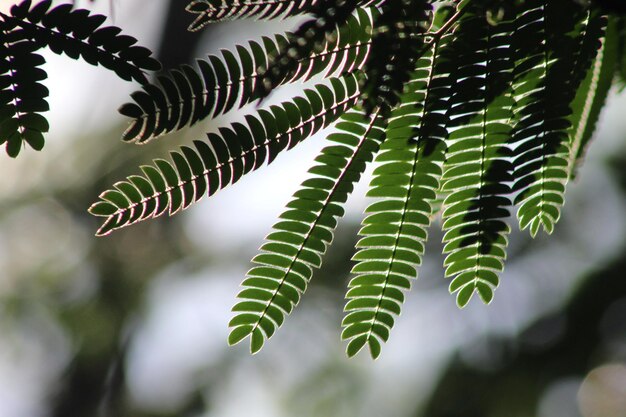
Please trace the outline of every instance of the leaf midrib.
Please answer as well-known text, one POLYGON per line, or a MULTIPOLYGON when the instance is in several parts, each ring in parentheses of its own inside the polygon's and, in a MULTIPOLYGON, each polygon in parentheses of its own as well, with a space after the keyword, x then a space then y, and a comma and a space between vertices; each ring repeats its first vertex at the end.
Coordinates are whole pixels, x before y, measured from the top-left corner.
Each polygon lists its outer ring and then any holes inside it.
MULTIPOLYGON (((134 208, 142 205, 149 201, 155 200, 164 194, 166 194, 175 189, 180 189, 186 185, 195 182, 198 178, 203 177, 214 171, 218 171, 225 166, 235 160, 244 159, 248 154, 256 152, 258 149, 266 147, 271 143, 279 140, 286 136, 290 136, 293 132, 326 116, 331 112, 342 106, 349 105, 351 101, 356 101, 359 95, 358 91, 343 100, 334 104, 324 112, 310 118, 306 121, 301 123, 296 126, 289 129, 284 133, 278 135, 271 139, 267 139, 264 143, 260 145, 256 144, 248 150, 243 152, 236 158, 231 158, 227 161, 218 164, 214 167, 209 169, 205 168, 201 174, 193 174, 188 181, 179 181, 176 186, 168 186, 163 191, 155 193, 142 199, 136 203, 132 203, 127 207, 120 209, 108 216, 110 218, 121 215, 134 208)), ((111 229, 114 230, 127 226, 127 224, 111 229)))
POLYGON ((333 185, 331 190, 326 198, 320 211, 315 220, 311 225, 309 230, 306 235, 297 252, 292 258, 290 265, 283 270, 284 274, 278 286, 274 291, 271 298, 267 303, 266 308, 264 308, 258 320, 250 332, 253 333, 259 326, 266 314, 269 308, 285 283, 288 276, 311 236, 313 231, 321 219, 323 214, 328 208, 343 179, 356 159, 356 156, 363 146, 368 140, 368 135, 371 131, 378 117, 379 113, 378 111, 372 114, 370 122, 358 145, 355 148, 353 155, 333 185))

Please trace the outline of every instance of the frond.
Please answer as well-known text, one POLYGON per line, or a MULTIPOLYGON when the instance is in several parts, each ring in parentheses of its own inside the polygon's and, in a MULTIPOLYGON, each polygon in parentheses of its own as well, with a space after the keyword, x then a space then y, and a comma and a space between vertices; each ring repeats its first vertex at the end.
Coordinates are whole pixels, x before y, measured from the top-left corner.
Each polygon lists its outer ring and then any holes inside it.
POLYGON ((6 143, 6 151, 9 156, 16 157, 22 148, 24 141, 36 150, 42 149, 44 142, 43 133, 47 132, 49 128, 47 120, 41 113, 50 109, 46 99, 49 90, 39 82, 47 78, 45 71, 39 67, 46 62, 41 55, 34 53, 40 48, 34 42, 18 37, 16 41, 12 40, 11 32, 5 30, 5 22, 0 22, 0 30, 2 30, 3 42, 0 42, 0 61, 2 65, 0 69, 0 144, 6 143))
POLYGON ((305 91, 305 97, 298 97, 279 106, 270 106, 269 110, 259 109, 258 116, 246 115, 246 123, 233 123, 230 128, 221 128, 218 133, 207 134, 207 141, 194 141, 194 148, 182 146, 179 152, 171 152, 173 163, 160 159, 154 161, 154 165, 141 167, 145 176, 132 176, 100 195, 100 200, 91 206, 90 213, 107 218, 96 234, 105 235, 112 231, 146 219, 156 217, 166 212, 171 215, 199 200, 205 195, 212 195, 218 190, 238 181, 245 174, 256 169, 266 162, 271 163, 281 151, 287 150, 334 121, 355 104, 358 94, 358 86, 355 76, 348 76, 341 79, 331 79, 332 89, 323 85, 305 91))
POLYGON ((80 58, 92 65, 101 65, 114 72, 121 78, 128 81, 133 80, 143 84, 147 83, 146 70, 155 71, 160 69, 160 63, 153 58, 149 49, 136 45, 137 41, 134 37, 121 34, 121 29, 113 26, 101 27, 106 19, 104 15, 92 14, 86 9, 73 10, 72 4, 63 4, 51 9, 51 0, 41 1, 31 8, 31 0, 26 0, 11 8, 11 15, 0 13, 2 19, 18 31, 24 39, 31 39, 42 47, 48 46, 54 53, 66 55, 74 59, 80 58))
POLYGON ((115 72, 120 78, 146 83, 147 79, 144 70, 155 70, 160 68, 159 62, 152 58, 148 49, 135 45, 136 39, 120 34, 121 29, 114 27, 101 27, 106 18, 83 9, 73 10, 71 4, 65 4, 52 8, 50 0, 39 2, 31 8, 31 1, 27 0, 12 7, 9 15, 0 12, 0 56, 2 63, 0 70, 0 144, 6 143, 6 152, 14 158, 18 155, 25 141, 35 150, 41 150, 44 145, 44 134, 49 128, 48 122, 42 113, 50 109, 47 101, 48 89, 39 82, 47 79, 47 74, 41 67, 45 60, 36 51, 45 47, 58 54, 63 54, 75 59, 81 58, 92 65, 101 65, 115 72))
POLYGON ((513 191, 519 192, 514 201, 519 205, 518 214, 521 229, 528 227, 533 237, 541 226, 547 233, 551 233, 560 216, 560 209, 564 202, 565 185, 569 179, 568 162, 570 151, 568 132, 570 125, 571 104, 578 88, 571 80, 583 80, 573 73, 578 63, 580 41, 575 30, 580 8, 573 3, 563 0, 531 0, 523 3, 516 20, 517 27, 514 39, 516 56, 524 57, 516 66, 514 73, 514 93, 517 101, 515 110, 517 122, 512 133, 516 148, 513 191))
POLYGON ((592 37, 601 43, 595 58, 578 90, 572 106, 574 110, 570 118, 571 122, 570 136, 569 177, 573 178, 584 157, 587 146, 595 130, 601 109, 604 105, 612 84, 617 62, 618 36, 615 18, 612 18, 605 33, 607 22, 606 17, 598 15, 591 15, 592 22, 604 38, 592 37))
POLYGON ((481 8, 471 7, 462 20, 455 35, 459 42, 452 42, 451 48, 446 51, 454 65, 451 77, 457 81, 453 88, 454 92, 449 103, 450 133, 444 173, 442 181, 442 190, 446 195, 443 205, 443 221, 446 276, 451 277, 450 292, 457 292, 457 303, 461 308, 467 304, 476 291, 486 304, 491 301, 499 281, 498 274, 503 270, 510 227, 503 219, 510 216, 508 209, 512 204, 509 198, 512 166, 510 148, 512 109, 514 103, 509 86, 512 78, 511 22, 504 18, 496 25, 490 24, 481 8))
MULTIPOLYGON (((236 106, 240 107, 265 96, 264 78, 269 64, 269 58, 287 47, 289 35, 279 35, 274 38, 264 37, 262 43, 251 41, 247 47, 237 46, 235 53, 223 49, 221 57, 209 56, 208 60, 198 60, 198 70, 190 66, 184 66, 171 72, 170 76, 159 76, 159 84, 149 84, 132 94, 135 103, 127 103, 120 108, 120 113, 133 119, 122 138, 130 142, 144 143, 167 133, 226 112, 236 106)), ((309 80, 312 76, 323 73, 325 77, 338 76, 351 72, 361 67, 367 57, 372 23, 370 15, 362 10, 349 18, 346 25, 337 28, 337 35, 326 41, 322 47, 310 56, 299 60, 297 65, 283 79, 280 84, 309 80)))
POLYGON ((338 218, 344 214, 342 206, 376 151, 384 135, 381 117, 377 114, 366 117, 363 112, 354 111, 345 114, 337 125, 340 132, 329 135, 328 139, 335 144, 324 148, 316 160, 317 164, 308 171, 314 176, 305 181, 275 225, 266 242, 260 249, 261 253, 252 260, 256 265, 249 271, 238 296, 239 302, 232 308, 236 314, 229 324, 231 328, 229 343, 234 345, 250 335, 250 351, 256 353, 283 322, 285 317, 297 305, 311 278, 314 269, 321 266, 322 256, 331 242, 338 218))
POLYGON ((401 104, 391 114, 386 138, 376 159, 380 165, 375 169, 368 196, 381 199, 369 205, 360 234, 362 238, 357 245, 358 250, 353 259, 358 262, 351 271, 357 275, 349 283, 342 338, 348 340, 347 354, 352 357, 367 345, 374 359, 380 354, 382 342, 386 342, 394 322, 394 315, 399 315, 404 298, 403 291, 410 289, 410 280, 417 277, 416 267, 421 263, 427 232, 432 216, 444 159, 447 119, 445 115, 446 99, 449 93, 445 69, 436 66, 440 44, 437 40, 432 47, 416 62, 416 68, 401 98, 401 104))

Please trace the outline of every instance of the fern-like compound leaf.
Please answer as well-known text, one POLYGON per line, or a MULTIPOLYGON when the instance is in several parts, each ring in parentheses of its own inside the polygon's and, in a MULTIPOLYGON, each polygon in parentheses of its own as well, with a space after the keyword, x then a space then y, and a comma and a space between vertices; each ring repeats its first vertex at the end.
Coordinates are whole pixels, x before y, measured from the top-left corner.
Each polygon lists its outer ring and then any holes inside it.
POLYGON ((299 301, 307 287, 314 269, 321 266, 322 257, 332 240, 338 217, 344 214, 343 205, 382 141, 384 133, 381 125, 383 119, 377 114, 366 117, 363 112, 354 111, 345 114, 337 125, 340 133, 333 133, 327 138, 334 144, 325 148, 316 159, 316 165, 308 171, 314 175, 305 181, 275 225, 266 242, 260 249, 261 253, 252 260, 257 265, 249 271, 238 296, 239 302, 232 308, 236 314, 229 324, 231 331, 229 342, 234 345, 250 335, 250 349, 253 354, 260 349, 264 341, 270 338, 299 301))
POLYGON ((399 315, 404 298, 403 290, 409 290, 411 280, 417 277, 417 266, 421 263, 427 232, 433 213, 433 203, 440 185, 447 133, 446 98, 450 91, 443 69, 435 66, 440 45, 437 41, 431 49, 417 61, 415 70, 401 97, 401 104, 392 112, 387 130, 387 136, 376 159, 380 165, 375 169, 368 196, 381 199, 369 205, 360 234, 363 238, 357 243, 358 250, 353 259, 358 262, 351 271, 357 275, 350 281, 343 324, 342 338, 348 340, 347 355, 352 356, 368 345, 371 356, 375 358, 380 354, 382 343, 387 341, 394 322, 394 315, 399 315))
POLYGON ((289 149, 335 120, 355 104, 358 94, 358 85, 355 76, 347 76, 342 79, 331 79, 331 88, 321 85, 305 92, 305 97, 298 97, 279 106, 270 106, 269 110, 260 109, 257 116, 247 115, 245 123, 233 123, 230 128, 220 128, 219 133, 208 133, 206 141, 196 141, 193 148, 182 146, 178 152, 171 152, 172 162, 161 159, 155 160, 153 165, 142 167, 143 176, 132 176, 100 195, 100 200, 91 206, 90 211, 93 215, 105 217, 105 221, 98 231, 98 235, 106 235, 112 231, 146 219, 156 217, 166 212, 171 215, 199 200, 205 195, 212 195, 218 190, 238 181, 245 174, 260 167, 264 162, 271 163, 279 153, 289 149))
POLYGON ((576 93, 577 85, 573 85, 572 80, 583 79, 573 72, 577 65, 579 42, 575 32, 577 13, 572 12, 579 7, 566 0, 528 0, 521 5, 516 21, 515 52, 517 57, 522 57, 516 66, 514 74, 514 91, 516 98, 516 122, 513 133, 516 150, 513 191, 519 192, 514 200, 519 206, 517 215, 521 229, 529 228, 531 235, 535 236, 540 228, 551 234, 560 216, 560 209, 564 202, 565 186, 569 178, 568 161, 570 151, 568 131, 570 125, 571 103, 576 93))
POLYGON ((600 115, 600 111, 604 105, 612 84, 617 62, 618 51, 618 36, 616 19, 612 19, 607 29, 607 18, 592 10, 589 16, 588 28, 585 32, 585 38, 591 38, 591 42, 598 42, 597 54, 594 60, 578 90, 572 106, 573 112, 570 118, 571 122, 570 139, 569 176, 573 178, 584 157, 587 146, 594 132, 600 115))
POLYGON ((0 143, 6 143, 6 152, 13 157, 17 156, 25 143, 39 151, 44 146, 44 134, 49 128, 46 118, 41 114, 50 108, 46 100, 48 89, 40 83, 48 77, 42 66, 44 59, 36 52, 45 47, 58 54, 63 54, 75 59, 81 58, 92 65, 101 65, 111 70, 123 79, 147 83, 146 70, 158 70, 160 66, 148 49, 136 45, 136 39, 121 34, 121 29, 114 27, 101 27, 106 18, 82 9, 74 10, 71 4, 63 4, 53 8, 50 0, 40 1, 33 5, 30 0, 26 0, 12 7, 10 14, 0 13, 0 57, 2 61, 0 72, 0 143))
POLYGON ((455 64, 451 77, 456 80, 449 104, 450 134, 442 186, 445 197, 442 216, 444 235, 446 276, 453 277, 450 286, 450 292, 457 292, 457 304, 463 308, 476 292, 485 303, 489 303, 499 282, 498 274, 503 270, 510 227, 503 219, 510 216, 508 211, 512 165, 510 148, 512 109, 514 103, 509 86, 512 80, 511 23, 503 19, 496 25, 491 24, 479 8, 470 6, 454 35, 460 42, 455 42, 447 53, 455 64))
MULTIPOLYGON (((206 60, 198 60, 198 69, 186 65, 171 72, 170 76, 159 76, 159 84, 149 84, 131 95, 135 103, 127 103, 120 108, 120 113, 133 119, 123 135, 123 140, 142 144, 167 133, 226 112, 235 107, 240 107, 264 96, 266 91, 263 82, 269 63, 269 57, 277 54, 286 48, 290 35, 279 35, 274 38, 264 37, 261 44, 251 40, 247 47, 238 46, 235 53, 223 49, 221 56, 211 56, 206 60)), ((372 25, 371 17, 363 10, 349 18, 347 24, 337 28, 337 36, 327 40, 322 47, 311 55, 298 61, 297 65, 281 80, 280 84, 309 79, 316 74, 324 73, 324 77, 337 76, 360 69, 367 57, 372 25)))
POLYGON ((63 54, 75 59, 81 58, 92 65, 101 65, 114 72, 124 80, 134 80, 143 84, 147 83, 146 70, 154 71, 160 69, 160 63, 152 57, 149 49, 136 45, 137 40, 130 36, 121 34, 121 29, 113 26, 101 27, 107 18, 103 15, 93 14, 84 9, 73 9, 72 4, 64 4, 51 8, 52 2, 48 0, 39 2, 31 8, 31 0, 26 0, 12 8, 10 15, 0 13, 0 17, 13 26, 20 28, 21 36, 32 40, 42 47, 48 46, 54 53, 63 54))
POLYGON ((39 82, 46 79, 46 72, 39 67, 46 62, 41 55, 35 53, 39 48, 36 43, 18 36, 16 41, 12 40, 13 32, 6 30, 6 22, 0 22, 0 28, 4 41, 0 43, 0 107, 0 144, 6 143, 6 151, 9 156, 16 157, 22 149, 24 141, 36 150, 41 150, 44 144, 44 133, 48 131, 49 126, 47 120, 41 113, 50 109, 46 99, 49 90, 39 82))

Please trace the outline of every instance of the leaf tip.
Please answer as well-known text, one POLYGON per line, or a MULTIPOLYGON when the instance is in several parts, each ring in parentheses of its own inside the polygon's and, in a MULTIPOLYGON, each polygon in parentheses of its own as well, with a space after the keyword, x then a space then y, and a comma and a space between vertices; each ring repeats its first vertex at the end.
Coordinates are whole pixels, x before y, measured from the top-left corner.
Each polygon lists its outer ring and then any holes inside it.
POLYGON ((250 340, 250 353, 253 355, 259 352, 263 346, 265 339, 260 329, 259 328, 255 328, 252 332, 250 340))
POLYGON ((352 339, 348 344, 346 348, 346 353, 349 358, 351 358, 355 356, 365 345, 367 343, 367 339, 366 335, 362 335, 352 339))
POLYGON ((228 337, 228 344, 231 346, 235 345, 239 343, 249 335, 251 334, 253 329, 251 325, 239 325, 241 326, 233 327, 228 337))

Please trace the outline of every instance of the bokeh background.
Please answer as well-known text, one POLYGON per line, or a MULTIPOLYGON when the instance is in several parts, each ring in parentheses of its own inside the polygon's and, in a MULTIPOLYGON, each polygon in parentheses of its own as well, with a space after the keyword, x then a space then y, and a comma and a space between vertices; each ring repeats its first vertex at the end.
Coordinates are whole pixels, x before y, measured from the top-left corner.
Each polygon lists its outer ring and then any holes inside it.
MULTIPOLYGON (((85 211, 103 189, 139 170, 138 166, 229 121, 230 116, 163 139, 143 148, 124 144, 119 140, 127 122, 115 111, 138 86, 123 82, 107 71, 46 52, 51 129, 43 152, 24 151, 16 161, 0 152, 0 417, 176 417, 198 416, 225 417, 369 417, 626 417, 626 95, 613 91, 587 160, 576 181, 569 185, 563 216, 553 236, 530 239, 526 233, 512 233, 507 267, 493 303, 486 307, 476 300, 459 312, 443 278, 440 231, 432 229, 425 262, 391 337, 377 362, 364 355, 348 360, 339 336, 343 301, 356 234, 367 200, 363 197, 367 177, 352 197, 322 270, 316 274, 300 306, 258 355, 250 356, 244 343, 230 348, 226 342, 230 308, 253 255, 324 143, 324 134, 315 136, 268 166, 175 217, 149 221, 101 238, 93 237, 99 223, 85 211)), ((186 2, 178 0, 101 0, 76 3, 111 16, 111 21, 148 47, 170 68, 260 34, 284 30, 296 22, 238 22, 214 25, 198 35, 184 32, 192 17, 183 11, 186 2)), ((272 101, 297 94, 297 88, 276 93, 272 101)), ((0 1, 3 11, 12 2, 0 1)))

